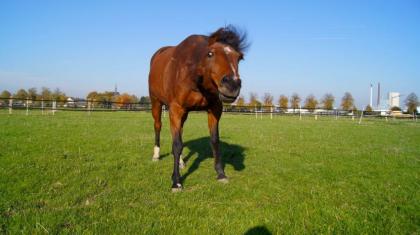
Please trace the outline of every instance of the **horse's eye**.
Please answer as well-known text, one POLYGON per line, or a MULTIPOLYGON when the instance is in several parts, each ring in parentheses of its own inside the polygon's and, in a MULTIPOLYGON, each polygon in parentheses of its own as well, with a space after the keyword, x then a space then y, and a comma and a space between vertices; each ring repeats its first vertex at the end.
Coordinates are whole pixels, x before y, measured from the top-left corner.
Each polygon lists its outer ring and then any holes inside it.
POLYGON ((208 52, 207 56, 209 57, 209 58, 213 56, 215 54, 212 52, 208 52))

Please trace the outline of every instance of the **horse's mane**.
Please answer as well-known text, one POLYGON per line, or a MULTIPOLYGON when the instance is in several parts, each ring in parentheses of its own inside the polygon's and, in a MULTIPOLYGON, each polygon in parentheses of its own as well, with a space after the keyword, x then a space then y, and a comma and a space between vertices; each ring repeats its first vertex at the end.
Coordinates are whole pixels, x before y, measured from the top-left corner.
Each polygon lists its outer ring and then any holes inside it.
POLYGON ((237 28, 231 25, 219 28, 219 29, 211 34, 210 34, 209 38, 209 42, 218 42, 226 44, 230 46, 238 52, 243 54, 249 46, 248 42, 247 41, 247 36, 246 32, 238 30, 237 28))

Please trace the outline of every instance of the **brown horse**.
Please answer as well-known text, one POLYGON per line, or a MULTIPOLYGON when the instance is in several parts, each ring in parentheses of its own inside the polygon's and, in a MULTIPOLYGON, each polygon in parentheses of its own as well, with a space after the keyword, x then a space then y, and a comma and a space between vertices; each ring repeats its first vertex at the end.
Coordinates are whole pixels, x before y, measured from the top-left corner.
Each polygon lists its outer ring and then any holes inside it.
POLYGON ((232 103, 240 93, 241 83, 238 71, 238 65, 246 48, 246 34, 240 33, 231 25, 220 29, 208 36, 200 35, 191 35, 176 46, 169 46, 159 49, 153 56, 150 63, 149 90, 152 107, 152 114, 154 119, 155 141, 153 160, 159 160, 161 121, 161 113, 163 103, 169 107, 170 126, 172 138, 172 152, 174 156, 174 167, 172 177, 172 191, 178 191, 182 190, 179 168, 183 163, 180 156, 183 148, 182 135, 183 125, 187 118, 189 110, 205 110, 208 114, 208 126, 210 133, 212 150, 215 161, 215 169, 217 173, 217 179, 223 182, 227 182, 220 156, 218 123, 222 113, 222 102, 232 103))

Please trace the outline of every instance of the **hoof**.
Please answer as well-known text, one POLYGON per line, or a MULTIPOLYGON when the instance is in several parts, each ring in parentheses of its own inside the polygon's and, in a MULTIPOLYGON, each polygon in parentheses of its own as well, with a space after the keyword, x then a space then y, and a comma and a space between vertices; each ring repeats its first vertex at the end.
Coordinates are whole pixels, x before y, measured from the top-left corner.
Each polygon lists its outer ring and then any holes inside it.
POLYGON ((156 162, 160 160, 161 159, 157 158, 153 157, 152 160, 154 162, 156 162))
POLYGON ((177 184, 172 187, 172 192, 174 193, 183 191, 182 190, 182 185, 178 183, 179 184, 177 184))
POLYGON ((175 193, 183 191, 182 190, 182 188, 172 188, 172 193, 175 193))
POLYGON ((185 164, 184 162, 180 162, 179 164, 179 168, 182 169, 184 169, 186 165, 185 164))
POLYGON ((229 182, 228 178, 225 177, 223 178, 218 179, 219 182, 226 184, 229 182))

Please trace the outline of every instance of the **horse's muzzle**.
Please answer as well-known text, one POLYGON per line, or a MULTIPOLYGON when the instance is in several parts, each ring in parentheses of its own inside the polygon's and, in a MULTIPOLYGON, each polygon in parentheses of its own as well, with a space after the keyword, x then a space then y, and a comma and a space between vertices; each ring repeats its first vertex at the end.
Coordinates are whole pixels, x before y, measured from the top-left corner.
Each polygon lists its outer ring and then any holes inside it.
POLYGON ((223 77, 220 83, 220 87, 218 88, 219 92, 219 97, 223 102, 227 103, 231 103, 235 101, 238 96, 240 92, 241 86, 241 80, 239 79, 233 79, 229 77, 223 77))

